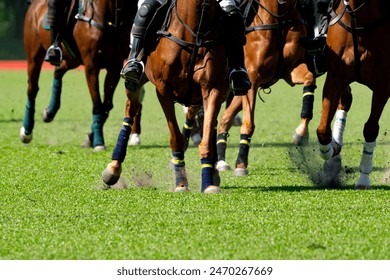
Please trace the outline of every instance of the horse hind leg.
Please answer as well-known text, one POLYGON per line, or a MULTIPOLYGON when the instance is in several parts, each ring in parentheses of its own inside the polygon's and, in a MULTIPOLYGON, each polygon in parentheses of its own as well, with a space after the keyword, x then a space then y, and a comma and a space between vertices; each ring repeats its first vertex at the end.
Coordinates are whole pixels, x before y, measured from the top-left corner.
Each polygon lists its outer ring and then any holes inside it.
POLYGON ((142 103, 145 93, 145 88, 146 87, 142 86, 138 89, 139 91, 139 107, 140 105, 139 111, 134 117, 134 122, 133 124, 130 138, 129 145, 136 146, 141 144, 140 133, 141 135, 141 127, 142 107, 142 103))
POLYGON ((311 85, 307 86, 304 86, 303 91, 302 101, 301 118, 301 123, 295 130, 292 136, 293 143, 296 145, 307 145, 309 140, 309 132, 308 127, 309 123, 313 116, 314 93, 316 85, 311 85))
POLYGON ((383 88, 382 90, 377 92, 375 90, 373 93, 371 111, 368 121, 365 124, 363 132, 365 140, 364 142, 361 160, 360 163, 360 175, 356 185, 355 184, 355 189, 370 189, 371 185, 369 177, 372 171, 373 167, 373 160, 374 152, 376 145, 376 139, 378 135, 379 131, 379 120, 385 106, 388 100, 389 96, 389 92, 382 92, 383 88))
POLYGON ((229 135, 228 131, 229 131, 232 125, 234 120, 234 116, 236 116, 242 109, 242 96, 235 96, 231 101, 228 107, 223 113, 219 122, 217 140, 217 147, 216 145, 217 153, 217 164, 216 166, 217 170, 221 172, 231 170, 230 165, 226 161, 226 156, 227 142, 229 135))
POLYGON ((54 72, 54 75, 52 85, 52 89, 50 101, 48 106, 44 109, 42 117, 44 122, 49 122, 53 121, 53 120, 56 115, 56 114, 60 108, 61 103, 62 83, 62 79, 68 69, 62 68, 57 67, 54 72))

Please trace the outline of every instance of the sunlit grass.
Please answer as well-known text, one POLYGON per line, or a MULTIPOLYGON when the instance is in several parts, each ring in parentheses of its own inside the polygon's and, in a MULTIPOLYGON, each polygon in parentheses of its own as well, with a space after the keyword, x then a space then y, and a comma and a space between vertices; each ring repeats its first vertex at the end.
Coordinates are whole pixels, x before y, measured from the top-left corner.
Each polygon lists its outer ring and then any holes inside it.
MULTIPOLYGON (((389 217, 390 185, 387 170, 390 166, 390 114, 384 109, 372 175, 373 191, 354 191, 353 187, 359 175, 359 164, 363 142, 362 130, 369 113, 370 94, 366 88, 354 85, 354 104, 349 114, 343 149, 344 173, 341 186, 336 189, 320 188, 316 179, 323 163, 318 155, 315 134, 320 112, 320 89, 315 100, 315 115, 310 127, 311 141, 307 147, 297 148, 291 144, 291 134, 299 122, 301 87, 291 88, 282 82, 273 87, 271 95, 263 95, 264 103, 258 100, 256 116, 256 131, 250 148, 248 177, 234 177, 230 172, 221 174, 223 194, 219 195, 204 195, 200 193, 200 166, 197 148, 191 146, 186 155, 186 163, 191 193, 177 194, 170 191, 174 184, 173 172, 169 168, 170 152, 167 125, 151 84, 147 86, 142 122, 141 147, 129 147, 124 165, 123 176, 128 188, 123 190, 102 190, 101 172, 109 163, 124 113, 125 94, 121 83, 116 92, 113 109, 105 127, 106 152, 98 153, 79 147, 90 128, 92 108, 83 73, 79 71, 70 72, 65 76, 61 109, 53 123, 48 124, 41 122, 41 113, 48 104, 52 72, 41 73, 40 91, 37 99, 36 122, 33 141, 27 146, 18 140, 26 99, 26 74, 22 72, 0 72, 2 90, 0 94, 0 259, 390 259, 389 217)), ((234 164, 238 149, 239 129, 234 126, 230 132, 227 154, 228 163, 234 164)), ((179 105, 177 111, 180 124, 185 118, 179 105)), ((323 79, 318 82, 321 89, 323 79)))

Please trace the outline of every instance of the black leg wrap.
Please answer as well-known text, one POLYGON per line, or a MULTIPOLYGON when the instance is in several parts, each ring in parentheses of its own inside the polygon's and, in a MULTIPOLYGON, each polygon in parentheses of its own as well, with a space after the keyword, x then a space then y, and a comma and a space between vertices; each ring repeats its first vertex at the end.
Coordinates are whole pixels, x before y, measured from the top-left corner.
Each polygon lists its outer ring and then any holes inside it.
POLYGON ((187 149, 189 145, 189 139, 190 139, 193 128, 194 120, 189 120, 191 119, 186 118, 185 123, 182 129, 182 133, 184 140, 184 150, 188 150, 187 149))
POLYGON ((222 133, 217 136, 217 159, 218 161, 223 160, 224 162, 225 158, 226 151, 227 145, 227 139, 229 136, 229 134, 227 133, 222 133))
POLYGON ((188 185, 187 176, 185 170, 184 152, 172 152, 172 162, 174 166, 175 175, 176 185, 177 186, 181 184, 185 185, 186 186, 188 185))
POLYGON ((241 134, 240 138, 239 151, 238 156, 236 161, 236 165, 243 163, 245 166, 245 168, 248 164, 248 158, 249 150, 250 146, 251 136, 247 134, 241 134))
POLYGON ((305 86, 303 90, 303 96, 302 105, 301 118, 307 118, 312 119, 313 115, 313 111, 314 95, 314 91, 316 87, 315 85, 311 86, 305 86))
POLYGON ((122 127, 120 133, 119 133, 117 142, 112 155, 112 160, 117 160, 121 162, 123 162, 126 156, 127 146, 127 145, 131 131, 131 127, 133 123, 133 119, 128 118, 124 118, 122 127))

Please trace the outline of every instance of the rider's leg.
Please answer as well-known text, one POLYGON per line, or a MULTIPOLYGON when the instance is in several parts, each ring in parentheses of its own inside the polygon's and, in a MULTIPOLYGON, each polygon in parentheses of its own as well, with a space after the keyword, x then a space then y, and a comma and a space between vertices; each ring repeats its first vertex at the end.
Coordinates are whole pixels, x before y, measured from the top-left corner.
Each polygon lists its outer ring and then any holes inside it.
POLYGON ((62 36, 62 29, 64 25, 64 21, 65 19, 64 15, 64 10, 66 10, 66 1, 60 0, 49 0, 48 5, 48 14, 47 18, 50 29, 51 45, 48 49, 46 53, 45 60, 56 66, 60 64, 62 59, 62 51, 60 47, 62 36))
POLYGON ((143 74, 144 70, 144 63, 141 58, 138 57, 140 53, 144 46, 144 40, 146 29, 157 10, 166 0, 145 0, 140 6, 135 17, 134 22, 131 33, 132 36, 131 49, 129 56, 129 59, 126 63, 121 72, 121 75, 126 81, 125 85, 130 89, 134 89, 138 84, 143 74))
MULTIPOLYGON (((328 28, 328 24, 329 24, 328 20, 330 5, 331 0, 317 0, 316 11, 317 16, 316 17, 315 24, 312 24, 312 26, 309 26, 310 31, 312 31, 307 33, 313 33, 315 34, 315 30, 317 30, 317 34, 314 36, 314 40, 307 40, 304 44, 309 53, 312 53, 312 55, 321 54, 323 51, 326 44, 326 36, 328 28)), ((312 38, 312 35, 307 37, 312 38)))
POLYGON ((243 47, 246 43, 244 19, 240 10, 235 4, 235 0, 222 0, 220 3, 221 9, 225 12, 224 23, 223 23, 226 29, 227 49, 227 57, 230 70, 229 80, 230 90, 236 95, 245 95, 250 88, 251 84, 244 62, 244 51, 243 47))

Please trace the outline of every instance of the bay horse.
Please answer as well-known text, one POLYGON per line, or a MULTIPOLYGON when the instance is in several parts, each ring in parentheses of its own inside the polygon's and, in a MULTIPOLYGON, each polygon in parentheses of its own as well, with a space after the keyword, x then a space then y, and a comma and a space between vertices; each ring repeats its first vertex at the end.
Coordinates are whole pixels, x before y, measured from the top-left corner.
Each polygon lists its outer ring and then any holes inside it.
POLYGON ((294 130, 293 138, 294 144, 302 145, 308 142, 308 126, 313 114, 314 91, 316 87, 315 75, 309 70, 305 58, 305 50, 300 43, 300 37, 306 36, 306 30, 305 23, 297 7, 297 0, 280 0, 276 1, 256 0, 250 0, 241 8, 245 10, 244 15, 247 19, 247 42, 244 49, 245 53, 245 60, 252 86, 245 96, 235 96, 229 106, 222 114, 218 129, 218 137, 217 141, 218 159, 217 167, 219 171, 231 170, 230 166, 225 160, 228 133, 230 129, 235 115, 241 110, 243 111, 243 119, 240 131, 240 138, 239 151, 233 173, 236 176, 248 176, 248 158, 250 141, 255 129, 254 118, 256 99, 256 93, 261 90, 270 91, 270 87, 282 78, 291 86, 303 83, 303 98, 300 125, 294 130))
POLYGON ((390 19, 389 14, 390 2, 386 0, 371 1, 367 0, 339 0, 333 2, 333 11, 327 38, 326 54, 328 67, 328 71, 323 89, 322 104, 322 112, 317 132, 321 157, 326 160, 324 164, 324 172, 335 178, 341 170, 341 158, 340 154, 343 143, 343 135, 346 122, 347 114, 352 104, 352 94, 349 86, 353 81, 365 85, 372 90, 371 112, 363 130, 364 141, 362 155, 360 163, 360 176, 354 188, 359 189, 367 189, 371 188, 369 176, 373 167, 373 157, 376 144, 376 139, 379 133, 379 121, 390 95, 390 74, 388 67, 390 60, 390 36, 390 19), (334 117, 336 117, 334 123, 332 132, 331 125, 334 117))
MULTIPOLYGON (((155 85, 158 99, 165 115, 170 133, 170 146, 172 154, 172 163, 175 173, 175 192, 185 192, 189 191, 184 158, 184 138, 179 127, 175 113, 175 102, 180 103, 188 107, 204 105, 203 137, 199 146, 199 151, 202 173, 201 193, 220 193, 220 178, 218 172, 215 168, 216 158, 216 130, 217 118, 221 105, 227 99, 228 89, 227 68, 225 46, 221 33, 220 14, 221 10, 217 0, 172 0, 166 14, 168 20, 162 25, 166 27, 159 31, 160 36, 156 47, 149 53, 145 68, 146 77, 155 85)), ((110 187, 118 181, 121 173, 122 163, 125 159, 127 143, 134 114, 139 110, 138 98, 128 91, 127 96, 126 113, 116 146, 112 155, 112 160, 102 174, 103 182, 110 187)))
MULTIPOLYGON (((63 59, 61 63, 54 71, 51 100, 49 106, 43 111, 43 121, 48 122, 53 120, 60 106, 60 100, 62 89, 62 78, 68 70, 84 65, 85 74, 92 102, 92 120, 91 131, 83 145, 93 148, 97 151, 105 149, 103 126, 113 106, 113 95, 120 78, 120 71, 129 52, 129 35, 137 7, 137 1, 115 0, 86 0, 82 1, 73 1, 69 13, 69 18, 62 43, 63 59), (104 99, 102 103, 99 88, 99 73, 104 67, 107 71, 104 83, 104 99)), ((39 88, 38 81, 46 50, 50 45, 50 33, 45 18, 47 11, 48 0, 34 0, 29 7, 25 17, 24 26, 24 43, 28 64, 28 78, 27 103, 22 127, 20 133, 20 138, 23 143, 29 143, 32 139, 34 125, 35 103, 39 88)))

